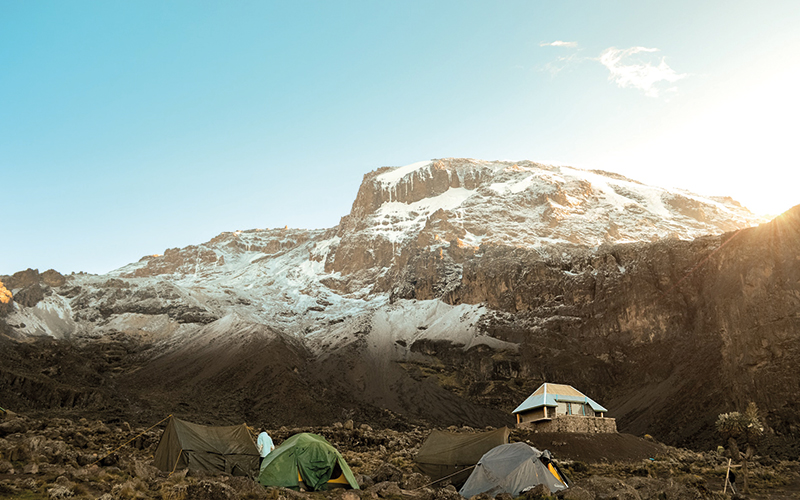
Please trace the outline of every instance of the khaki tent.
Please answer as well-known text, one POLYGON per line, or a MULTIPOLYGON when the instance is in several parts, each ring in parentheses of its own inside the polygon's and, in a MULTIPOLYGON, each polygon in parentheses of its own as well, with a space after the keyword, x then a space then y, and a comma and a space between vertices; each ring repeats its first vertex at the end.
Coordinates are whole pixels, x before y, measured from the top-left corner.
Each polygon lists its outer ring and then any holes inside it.
POLYGON ((191 470, 222 472, 238 475, 254 476, 258 469, 259 453, 250 433, 245 424, 234 426, 213 427, 191 423, 172 417, 165 428, 154 455, 154 466, 165 472, 187 468, 191 470))
POLYGON ((513 497, 517 497, 524 491, 539 484, 543 484, 553 493, 568 488, 567 479, 552 462, 548 451, 542 452, 522 442, 516 442, 495 447, 484 455, 477 464, 459 493, 466 498, 485 493, 491 498, 501 493, 508 493, 513 497))
POLYGON ((429 476, 435 481, 450 476, 449 481, 457 487, 461 486, 470 475, 470 468, 476 464, 486 452, 497 446, 508 442, 509 429, 504 427, 496 430, 477 433, 454 433, 434 430, 424 442, 415 458, 416 466, 419 471, 429 476))

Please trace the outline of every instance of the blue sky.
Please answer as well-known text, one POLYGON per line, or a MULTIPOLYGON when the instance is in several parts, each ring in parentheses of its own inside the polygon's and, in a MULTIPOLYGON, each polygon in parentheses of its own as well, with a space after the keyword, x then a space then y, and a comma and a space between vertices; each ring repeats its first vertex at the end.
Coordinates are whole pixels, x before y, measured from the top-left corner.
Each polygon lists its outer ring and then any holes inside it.
POLYGON ((382 166, 398 166, 432 158, 525 159, 616 171, 647 183, 686 188, 706 195, 731 195, 756 212, 777 214, 800 202, 797 152, 800 70, 800 1, 639 2, 431 1, 378 2, 24 1, 0 0, 0 185, 5 211, 0 228, 6 242, 0 255, 0 275, 24 269, 105 272, 167 248, 203 243, 220 232, 260 227, 331 227, 348 212, 364 173, 382 166))

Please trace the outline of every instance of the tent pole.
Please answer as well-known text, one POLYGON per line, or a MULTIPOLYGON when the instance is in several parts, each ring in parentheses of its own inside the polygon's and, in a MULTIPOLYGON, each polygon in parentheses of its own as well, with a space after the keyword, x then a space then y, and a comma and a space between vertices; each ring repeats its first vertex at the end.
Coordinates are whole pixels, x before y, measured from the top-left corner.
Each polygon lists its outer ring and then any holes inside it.
POLYGON ((168 476, 168 477, 172 475, 175 471, 177 467, 177 465, 183 452, 183 449, 181 449, 177 458, 174 466, 173 469, 168 476))

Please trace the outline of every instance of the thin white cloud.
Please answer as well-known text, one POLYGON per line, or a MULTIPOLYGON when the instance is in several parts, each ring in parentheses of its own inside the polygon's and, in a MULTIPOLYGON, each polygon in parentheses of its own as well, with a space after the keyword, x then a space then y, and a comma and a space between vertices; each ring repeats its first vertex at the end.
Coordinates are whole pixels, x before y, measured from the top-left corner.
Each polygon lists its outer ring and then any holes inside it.
POLYGON ((573 41, 569 42, 557 40, 553 42, 540 42, 539 46, 543 47, 546 46, 561 47, 576 48, 578 45, 578 43, 573 41))
POLYGON ((615 81, 620 88, 634 87, 644 91, 645 95, 652 97, 658 97, 660 90, 658 86, 661 82, 673 83, 687 76, 687 74, 679 74, 667 65, 663 57, 657 65, 653 65, 652 58, 644 57, 648 53, 658 52, 657 48, 634 47, 627 49, 619 49, 612 47, 603 51, 598 59, 610 72, 609 80, 615 81))
POLYGON ((539 47, 563 47, 577 50, 569 53, 569 55, 557 57, 554 61, 550 61, 538 67, 537 70, 546 72, 551 74, 551 76, 555 76, 564 69, 573 64, 583 59, 577 55, 580 50, 577 41, 564 41, 558 40, 551 42, 540 42, 539 47))
POLYGON ((550 73, 552 76, 556 76, 560 72, 572 64, 582 61, 584 58, 580 57, 576 54, 572 54, 568 56, 559 56, 556 60, 548 62, 542 66, 539 67, 540 70, 550 73))

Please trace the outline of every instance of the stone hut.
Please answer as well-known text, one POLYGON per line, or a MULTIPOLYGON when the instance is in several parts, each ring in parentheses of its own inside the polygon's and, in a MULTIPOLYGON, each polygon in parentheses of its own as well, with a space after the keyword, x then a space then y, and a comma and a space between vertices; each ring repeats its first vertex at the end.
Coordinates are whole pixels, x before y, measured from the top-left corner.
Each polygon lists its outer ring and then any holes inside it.
POLYGON ((604 417, 608 410, 587 396, 571 386, 562 384, 544 383, 513 411, 517 419, 517 427, 529 428, 539 432, 616 433, 615 419, 604 417))

